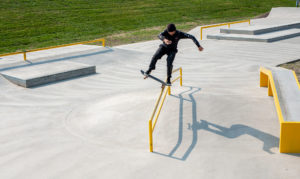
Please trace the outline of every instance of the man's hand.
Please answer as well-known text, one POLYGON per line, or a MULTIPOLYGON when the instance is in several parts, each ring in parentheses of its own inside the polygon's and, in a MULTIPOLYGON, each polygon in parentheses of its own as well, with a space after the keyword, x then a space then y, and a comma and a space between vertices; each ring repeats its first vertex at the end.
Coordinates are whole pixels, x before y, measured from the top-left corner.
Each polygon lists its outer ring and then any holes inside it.
POLYGON ((200 51, 203 51, 204 49, 204 48, 200 46, 201 47, 198 47, 199 52, 200 51))
POLYGON ((173 42, 171 40, 165 39, 163 40, 165 44, 169 45, 173 42))

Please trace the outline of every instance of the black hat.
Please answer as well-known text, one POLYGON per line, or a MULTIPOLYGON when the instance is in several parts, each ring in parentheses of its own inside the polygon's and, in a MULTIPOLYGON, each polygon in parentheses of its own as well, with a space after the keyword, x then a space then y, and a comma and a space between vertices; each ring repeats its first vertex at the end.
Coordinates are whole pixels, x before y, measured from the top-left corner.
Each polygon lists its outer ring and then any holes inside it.
POLYGON ((169 32, 173 32, 176 31, 176 27, 175 24, 169 24, 167 27, 167 31, 169 32))

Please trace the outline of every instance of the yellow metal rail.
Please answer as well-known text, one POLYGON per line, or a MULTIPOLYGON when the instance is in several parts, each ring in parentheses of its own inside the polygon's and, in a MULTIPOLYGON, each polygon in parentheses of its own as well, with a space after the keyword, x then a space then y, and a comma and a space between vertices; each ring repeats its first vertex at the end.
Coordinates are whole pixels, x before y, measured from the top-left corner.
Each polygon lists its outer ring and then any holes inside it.
POLYGON ((96 40, 86 41, 80 42, 67 44, 61 45, 53 46, 42 48, 24 51, 22 52, 17 52, 2 54, 0 54, 0 57, 5 56, 7 56, 19 54, 23 54, 24 59, 26 62, 27 58, 26 54, 30 52, 32 52, 44 50, 56 48, 70 46, 82 44, 85 44, 98 42, 102 42, 102 46, 105 46, 105 39, 94 39, 96 40))
POLYGON ((218 24, 214 25, 204 26, 200 28, 200 37, 202 41, 202 39, 203 29, 215 27, 222 26, 226 26, 227 24, 229 29, 230 27, 230 25, 233 24, 241 23, 248 22, 250 26, 250 19, 248 20, 238 21, 226 23, 218 24))
MULTIPOLYGON (((261 67, 260 70, 260 87, 268 87, 268 94, 269 96, 273 96, 276 109, 280 124, 280 134, 279 151, 282 153, 300 153, 300 122, 298 122, 284 121, 283 115, 282 114, 282 110, 280 106, 278 95, 273 77, 271 70, 261 67)), ((299 81, 298 80, 296 76, 295 72, 293 72, 295 77, 296 82, 298 83, 299 89, 300 89, 299 81)))
MULTIPOLYGON (((156 104, 150 119, 149 122, 149 142, 150 152, 153 152, 153 132, 154 130, 159 116, 165 100, 166 98, 167 92, 170 96, 171 92, 171 88, 169 85, 165 91, 166 87, 164 86, 162 86, 161 92, 158 99, 157 100, 156 104), (164 98, 161 100, 162 96, 164 98), (153 120, 154 118, 154 122, 153 120)), ((180 76, 176 78, 172 81, 172 84, 179 79, 180 79, 180 84, 182 87, 182 69, 181 67, 177 69, 171 72, 174 73, 178 71, 180 71, 180 76)))

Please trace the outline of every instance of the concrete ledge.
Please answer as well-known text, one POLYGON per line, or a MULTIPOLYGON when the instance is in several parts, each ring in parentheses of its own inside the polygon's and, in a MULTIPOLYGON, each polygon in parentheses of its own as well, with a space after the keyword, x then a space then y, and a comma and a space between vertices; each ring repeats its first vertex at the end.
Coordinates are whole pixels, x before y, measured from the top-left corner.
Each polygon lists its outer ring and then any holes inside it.
POLYGON ((228 40, 245 41, 264 42, 272 42, 286 39, 298 36, 300 36, 300 29, 287 29, 289 30, 278 31, 265 34, 255 35, 236 34, 223 34, 207 35, 208 40, 209 39, 228 40))
POLYGON ((285 153, 300 153, 300 117, 300 92, 299 87, 297 83, 297 77, 296 80, 292 71, 280 68, 275 68, 271 69, 261 68, 260 71, 260 87, 268 87, 268 95, 274 97, 274 101, 276 109, 280 124, 280 141, 279 148, 280 152, 285 153))
POLYGON ((83 64, 72 62, 57 62, 53 63, 49 63, 45 64, 33 65, 26 67, 5 71, 0 74, 14 84, 28 88, 46 84, 59 81, 77 77, 96 73, 96 67, 94 66, 83 64))
POLYGON ((272 74, 274 79, 275 85, 276 91, 277 89, 279 101, 282 106, 283 110, 283 116, 285 121, 296 122, 300 122, 300 91, 296 80, 292 71, 282 68, 272 68, 272 74))
POLYGON ((281 24, 270 26, 255 26, 243 27, 224 29, 220 29, 221 34, 222 33, 231 34, 242 34, 255 35, 267 33, 284 30, 295 28, 300 28, 300 22, 297 22, 293 23, 285 24, 281 24))

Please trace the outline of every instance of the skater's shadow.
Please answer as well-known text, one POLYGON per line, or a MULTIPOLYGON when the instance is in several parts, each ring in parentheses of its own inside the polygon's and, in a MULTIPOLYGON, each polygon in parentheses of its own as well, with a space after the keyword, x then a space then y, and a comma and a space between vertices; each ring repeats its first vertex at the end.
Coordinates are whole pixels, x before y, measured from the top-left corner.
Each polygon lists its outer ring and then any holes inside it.
POLYGON ((174 147, 169 154, 165 154, 157 152, 154 153, 172 158, 179 160, 185 161, 188 157, 196 145, 198 140, 198 130, 205 130, 219 135, 228 138, 236 138, 242 135, 246 134, 255 137, 263 142, 263 150, 271 154, 272 154, 270 149, 274 147, 278 147, 279 139, 274 136, 253 128, 245 125, 239 124, 232 125, 230 128, 228 128, 203 120, 197 121, 197 104, 195 99, 193 95, 201 90, 201 88, 191 87, 189 85, 189 89, 186 91, 181 93, 177 96, 171 95, 179 99, 179 121, 178 138, 177 142, 174 147), (184 101, 192 103, 192 124, 188 122, 188 129, 192 131, 192 137, 193 135, 192 141, 190 145, 181 158, 174 156, 175 152, 177 151, 181 144, 183 139, 183 105, 184 101), (189 92, 189 99, 183 97, 184 94, 189 92))
POLYGON ((228 128, 220 125, 209 122, 205 120, 199 120, 201 121, 193 124, 188 124, 188 129, 193 130, 206 130, 224 137, 232 139, 236 138, 242 135, 249 135, 263 142, 263 150, 271 154, 273 154, 273 152, 269 149, 274 148, 278 148, 279 144, 279 138, 259 130, 252 127, 241 124, 235 124, 228 128))

